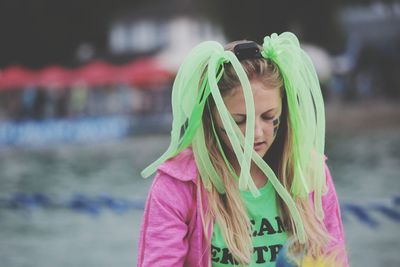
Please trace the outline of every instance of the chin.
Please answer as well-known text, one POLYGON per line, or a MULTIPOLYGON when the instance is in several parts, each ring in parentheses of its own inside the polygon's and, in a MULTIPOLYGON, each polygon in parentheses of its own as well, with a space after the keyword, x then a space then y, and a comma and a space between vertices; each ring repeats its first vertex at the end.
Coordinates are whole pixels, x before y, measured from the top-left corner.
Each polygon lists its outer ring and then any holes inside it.
POLYGON ((262 158, 266 155, 267 151, 261 150, 263 151, 256 151, 258 155, 262 158))

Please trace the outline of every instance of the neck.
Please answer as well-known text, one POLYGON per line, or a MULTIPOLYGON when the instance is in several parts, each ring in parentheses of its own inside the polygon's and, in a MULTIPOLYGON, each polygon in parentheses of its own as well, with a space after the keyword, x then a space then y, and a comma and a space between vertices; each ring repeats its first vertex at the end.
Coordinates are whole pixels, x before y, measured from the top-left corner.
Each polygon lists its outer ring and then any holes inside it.
MULTIPOLYGON (((252 161, 251 164, 250 170, 250 174, 257 188, 260 188, 265 185, 268 180, 267 176, 263 173, 261 169, 256 165, 254 161, 252 161)), ((229 161, 234 163, 232 165, 234 169, 236 174, 239 176, 240 174, 240 167, 238 162, 237 161, 236 157, 234 157, 234 160, 231 160, 229 161)))
POLYGON ((253 180, 258 189, 259 188, 260 188, 266 184, 268 180, 267 177, 257 165, 253 162, 251 164, 250 173, 253 180))

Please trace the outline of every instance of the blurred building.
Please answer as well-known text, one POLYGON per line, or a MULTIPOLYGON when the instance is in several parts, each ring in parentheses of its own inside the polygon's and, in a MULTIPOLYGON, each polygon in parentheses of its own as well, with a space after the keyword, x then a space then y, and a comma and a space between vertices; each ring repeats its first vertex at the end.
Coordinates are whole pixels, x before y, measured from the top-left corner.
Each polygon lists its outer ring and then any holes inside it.
POLYGON ((221 28, 211 22, 194 9, 181 8, 166 1, 158 5, 150 5, 137 10, 130 11, 116 15, 110 24, 108 43, 110 51, 116 57, 136 55, 155 55, 169 68, 176 70, 190 50, 194 46, 202 41, 209 40, 214 40, 225 43, 225 38, 221 28))
POLYGON ((368 5, 352 5, 343 7, 340 12, 338 19, 343 31, 347 37, 346 48, 344 52, 336 58, 334 70, 337 76, 333 84, 334 91, 343 95, 347 99, 353 99, 377 97, 396 98, 400 97, 400 2, 384 3, 379 0, 368 5))

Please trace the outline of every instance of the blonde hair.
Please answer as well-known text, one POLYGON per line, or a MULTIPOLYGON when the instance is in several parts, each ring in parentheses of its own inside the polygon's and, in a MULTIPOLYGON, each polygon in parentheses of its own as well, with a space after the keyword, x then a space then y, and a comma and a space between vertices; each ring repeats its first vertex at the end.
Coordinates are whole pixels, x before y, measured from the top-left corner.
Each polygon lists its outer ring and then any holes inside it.
MULTIPOLYGON (((203 126, 206 144, 212 164, 220 177, 225 187, 226 193, 221 195, 214 186, 206 196, 209 209, 204 213, 205 234, 209 226, 214 221, 218 224, 225 242, 236 261, 245 266, 250 263, 253 251, 251 236, 251 224, 245 207, 240 196, 237 182, 232 176, 220 152, 213 133, 212 124, 213 117, 212 112, 215 106, 212 97, 208 97, 209 108, 203 112, 203 126)), ((272 61, 263 58, 242 60, 241 63, 250 81, 260 81, 269 87, 279 89, 282 97, 282 111, 280 128, 274 142, 265 156, 264 159, 274 171, 284 187, 289 191, 292 185, 294 171, 292 147, 292 132, 286 100, 283 79, 278 68, 272 61)), ((317 219, 309 199, 296 198, 295 202, 302 218, 306 234, 306 242, 303 246, 297 241, 292 242, 290 249, 293 253, 301 251, 313 257, 323 256, 323 249, 331 239, 322 222, 317 219)), ((225 64, 223 75, 218 84, 222 96, 229 94, 232 89, 240 85, 237 75, 230 64, 225 64)), ((295 228, 293 220, 287 207, 282 199, 277 194, 277 200, 285 228, 289 237, 294 237, 295 228)), ((232 50, 235 45, 244 41, 237 41, 227 45, 224 50, 232 50)), ((226 147, 222 144, 224 151, 226 147)))

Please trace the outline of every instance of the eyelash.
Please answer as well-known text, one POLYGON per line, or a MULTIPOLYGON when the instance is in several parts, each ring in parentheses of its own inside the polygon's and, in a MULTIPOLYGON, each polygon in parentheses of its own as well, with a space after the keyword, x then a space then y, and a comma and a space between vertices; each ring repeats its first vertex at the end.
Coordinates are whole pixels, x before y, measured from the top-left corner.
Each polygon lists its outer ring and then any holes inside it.
MULTIPOLYGON (((274 119, 274 117, 263 117, 264 120, 269 121, 274 119)), ((242 120, 244 121, 240 121, 238 122, 236 121, 237 124, 240 125, 245 123, 246 121, 246 119, 242 120)))
POLYGON ((273 120, 274 118, 275 117, 271 117, 267 116, 269 117, 263 117, 264 120, 273 120))

